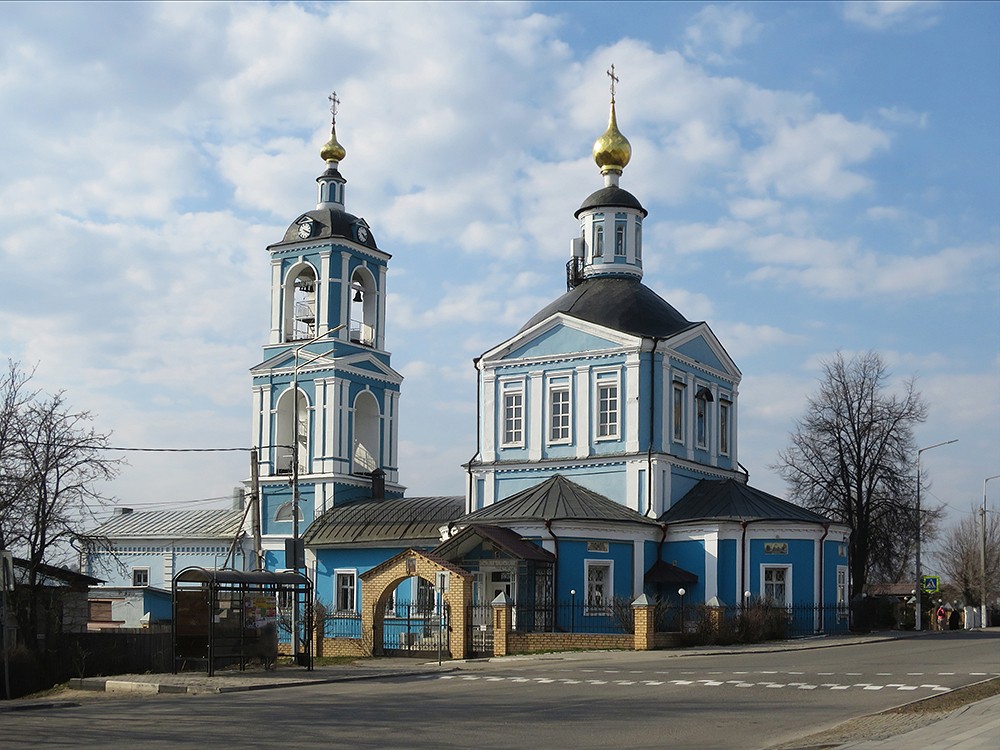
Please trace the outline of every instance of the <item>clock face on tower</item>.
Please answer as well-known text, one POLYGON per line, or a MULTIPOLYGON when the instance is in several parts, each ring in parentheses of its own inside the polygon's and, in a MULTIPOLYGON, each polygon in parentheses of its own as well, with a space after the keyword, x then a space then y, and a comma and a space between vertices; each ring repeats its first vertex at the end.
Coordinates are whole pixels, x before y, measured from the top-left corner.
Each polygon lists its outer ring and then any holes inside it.
POLYGON ((357 235, 358 241, 362 243, 366 243, 368 239, 368 230, 362 225, 357 226, 357 235))
POLYGON ((304 239, 310 237, 313 231, 313 222, 310 220, 306 220, 299 224, 298 230, 298 234, 299 238, 304 239))

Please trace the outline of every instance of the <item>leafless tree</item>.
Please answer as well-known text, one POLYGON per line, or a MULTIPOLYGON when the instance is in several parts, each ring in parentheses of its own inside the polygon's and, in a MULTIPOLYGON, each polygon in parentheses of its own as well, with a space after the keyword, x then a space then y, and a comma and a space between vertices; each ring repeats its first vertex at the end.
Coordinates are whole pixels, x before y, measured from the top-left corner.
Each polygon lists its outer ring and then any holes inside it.
MULTIPOLYGON (((981 515, 979 509, 974 507, 971 515, 964 517, 945 531, 934 553, 944 580, 958 592, 967 605, 981 606, 982 567, 982 536, 981 515)), ((986 602, 995 602, 1000 595, 1000 517, 995 513, 988 513, 986 517, 986 542, 985 553, 986 575, 986 602)))
POLYGON ((109 435, 94 430, 90 413, 71 411, 62 392, 49 397, 27 392, 28 376, 12 363, 7 374, 0 382, 0 403, 6 410, 0 417, 0 512, 0 541, 27 562, 17 614, 22 631, 29 634, 39 622, 41 566, 54 563, 74 551, 81 552, 93 548, 99 540, 86 532, 87 527, 93 525, 94 511, 109 501, 98 490, 99 483, 115 478, 121 460, 106 453, 109 435))
MULTIPOLYGON (((916 450, 912 428, 926 418, 926 407, 912 379, 903 383, 899 394, 888 391, 889 374, 880 354, 870 351, 847 359, 839 352, 832 361, 824 362, 819 391, 809 399, 805 416, 798 420, 788 448, 780 454, 775 468, 789 484, 790 500, 851 527, 850 561, 853 590, 860 593, 869 579, 898 580, 909 564, 917 522, 915 508, 916 481, 913 459, 916 450)), ((923 513, 923 530, 930 532, 940 512, 933 510, 923 513)))

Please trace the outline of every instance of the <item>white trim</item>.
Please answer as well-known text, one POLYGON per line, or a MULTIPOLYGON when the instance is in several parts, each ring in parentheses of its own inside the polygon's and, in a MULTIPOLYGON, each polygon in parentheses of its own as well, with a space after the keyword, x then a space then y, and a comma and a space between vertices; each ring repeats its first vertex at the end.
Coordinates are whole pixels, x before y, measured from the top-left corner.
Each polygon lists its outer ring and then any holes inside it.
POLYGON ((335 612, 358 612, 358 574, 356 568, 336 568, 333 572, 333 595, 334 601, 330 604, 335 612), (338 607, 340 596, 340 589, 338 577, 342 575, 345 576, 351 576, 354 602, 350 608, 345 609, 338 607))
POLYGON ((584 559, 583 594, 584 615, 601 615, 610 613, 612 602, 614 598, 614 559, 584 559), (592 567, 604 567, 608 570, 604 593, 604 603, 599 607, 593 607, 590 603, 590 587, 589 572, 592 567))
POLYGON ((766 595, 766 583, 765 578, 767 570, 784 570, 785 574, 783 583, 784 587, 785 599, 781 606, 787 607, 791 606, 793 598, 792 576, 793 572, 793 568, 792 564, 772 564, 761 562, 759 565, 759 596, 763 599, 766 595))

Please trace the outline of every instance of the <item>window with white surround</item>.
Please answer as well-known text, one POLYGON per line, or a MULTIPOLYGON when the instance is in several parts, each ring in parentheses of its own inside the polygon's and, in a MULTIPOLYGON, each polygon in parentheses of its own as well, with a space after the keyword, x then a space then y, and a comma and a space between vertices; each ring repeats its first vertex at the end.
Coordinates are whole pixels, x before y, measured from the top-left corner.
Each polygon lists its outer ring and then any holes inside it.
POLYGON ((594 561, 586 560, 585 565, 586 583, 587 587, 585 605, 585 615, 608 614, 613 597, 613 563, 609 561, 594 561))
POLYGON ((730 415, 731 402, 722 398, 719 405, 719 450, 720 454, 729 455, 730 415))
POLYGON ((524 385, 522 381, 508 381, 501 384, 503 409, 502 446, 517 447, 523 446, 524 440, 524 385))
POLYGON ((619 437, 619 417, 620 413, 619 402, 619 374, 616 370, 612 372, 600 372, 596 374, 597 415, 596 434, 596 439, 614 439, 619 437))
POLYGON ((672 435, 674 441, 684 443, 684 405, 685 389, 684 384, 675 382, 673 385, 672 398, 672 435))
POLYGON ((626 230, 627 226, 625 216, 625 214, 616 214, 615 229, 615 242, 614 253, 616 257, 626 257, 626 230))
POLYGON ((335 570, 334 584, 335 610, 341 612, 351 612, 356 611, 356 579, 357 575, 356 570, 335 570))
POLYGON ((761 593, 763 598, 780 606, 789 606, 791 590, 791 566, 763 566, 762 570, 761 593))
POLYGON ((695 398, 695 435, 697 448, 708 448, 709 414, 709 405, 714 399, 711 392, 708 388, 703 386, 697 390, 695 398))
POLYGON ((569 376, 562 376, 549 379, 548 384, 549 418, 549 443, 569 443, 571 436, 571 397, 569 376))
POLYGON ((132 585, 136 587, 144 587, 149 586, 149 568, 132 568, 132 585))
POLYGON ((640 219, 636 219, 635 230, 635 258, 637 262, 641 260, 641 252, 642 248, 641 241, 642 228, 640 219))
MULTIPOLYGON (((280 505, 275 512, 274 519, 275 522, 291 522, 293 519, 292 502, 287 502, 280 505)), ((299 505, 298 512, 299 521, 304 521, 301 504, 299 505)))
POLYGON ((604 242, 604 218, 603 214, 595 214, 593 228, 593 254, 594 258, 603 256, 604 242))

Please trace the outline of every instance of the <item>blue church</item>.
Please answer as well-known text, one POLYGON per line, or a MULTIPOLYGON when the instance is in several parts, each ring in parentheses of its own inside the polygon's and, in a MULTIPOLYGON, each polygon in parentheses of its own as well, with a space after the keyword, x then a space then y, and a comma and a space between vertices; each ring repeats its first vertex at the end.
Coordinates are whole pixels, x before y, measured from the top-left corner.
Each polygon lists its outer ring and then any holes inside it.
MULTIPOLYGON (((475 456, 466 466, 468 497, 405 497, 397 459, 398 407, 402 377, 392 369, 385 345, 387 268, 391 256, 377 245, 371 226, 347 211, 340 164, 347 154, 334 129, 324 149, 317 207, 295 218, 280 242, 272 245, 271 331, 263 362, 253 368, 253 443, 262 446, 260 478, 263 540, 268 568, 285 568, 284 541, 293 530, 296 504, 306 549, 306 565, 320 598, 336 611, 358 610, 366 572, 410 548, 428 551, 472 574, 474 602, 486 604, 502 592, 516 602, 564 601, 573 596, 595 607, 645 593, 672 596, 683 587, 690 602, 738 603, 762 596, 780 604, 846 605, 848 528, 750 486, 738 450, 739 369, 706 322, 691 321, 642 282, 644 249, 642 226, 648 214, 639 199, 620 185, 632 148, 618 127, 613 94, 608 127, 592 147, 601 180, 575 211, 580 233, 571 239, 565 293, 531 317, 521 329, 477 358, 479 426, 475 456)), ((429 582, 415 577, 392 593, 387 604, 425 597, 429 582)))

